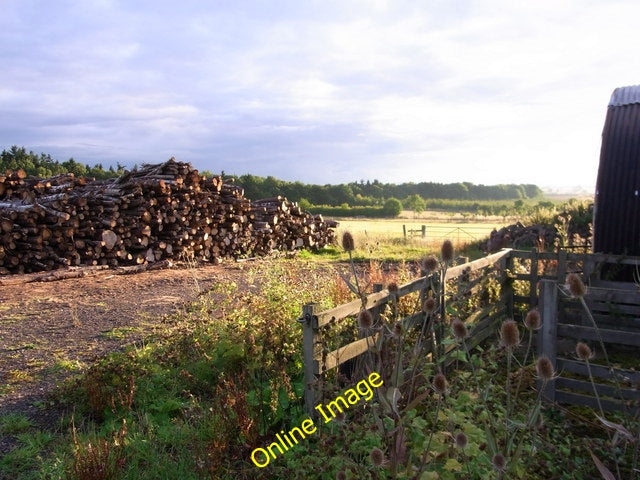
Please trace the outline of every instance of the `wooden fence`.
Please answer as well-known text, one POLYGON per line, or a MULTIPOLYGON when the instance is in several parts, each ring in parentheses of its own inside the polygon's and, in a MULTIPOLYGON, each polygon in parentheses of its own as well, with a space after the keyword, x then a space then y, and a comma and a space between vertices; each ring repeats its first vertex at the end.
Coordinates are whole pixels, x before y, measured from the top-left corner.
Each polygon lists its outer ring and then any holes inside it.
MULTIPOLYGON (((538 334, 538 355, 548 355, 561 376, 546 385, 545 396, 552 401, 594 406, 597 400, 589 395, 591 384, 579 376, 586 373, 586 364, 577 361, 573 353, 563 351, 568 343, 582 341, 597 341, 597 333, 586 321, 584 312, 578 312, 575 305, 560 292, 568 271, 580 273, 590 288, 586 301, 593 313, 603 340, 607 343, 626 346, 637 349, 631 354, 637 355, 640 344, 640 290, 632 283, 610 282, 601 275, 606 265, 639 267, 640 259, 608 255, 561 252, 520 251, 505 249, 486 257, 447 269, 441 295, 441 304, 450 307, 457 302, 483 294, 483 278, 491 272, 501 286, 501 295, 492 303, 484 306, 464 319, 470 331, 469 345, 474 346, 498 331, 497 322, 502 318, 523 316, 529 309, 539 307, 544 327, 538 334)), ((333 368, 367 351, 378 339, 378 334, 370 335, 330 351, 324 348, 324 333, 359 312, 364 303, 359 299, 329 310, 320 311, 316 304, 305 304, 300 322, 303 327, 305 409, 312 414, 316 399, 315 386, 317 379, 333 368)), ((603 409, 618 409, 632 401, 640 400, 639 390, 627 387, 640 384, 640 373, 620 370, 613 373, 622 385, 612 386, 609 368, 592 364, 592 374, 601 379, 609 379, 598 387, 603 409)), ((374 293, 365 296, 364 304, 371 312, 377 323, 383 305, 415 292, 424 295, 427 283, 424 276, 399 287, 395 297, 380 285, 374 293)), ((402 319, 407 327, 423 319, 424 314, 420 312, 402 319)))
POLYGON ((407 237, 411 238, 415 236, 419 236, 422 238, 426 238, 426 225, 422 225, 420 229, 415 229, 409 228, 409 230, 405 224, 403 224, 403 235, 406 240, 407 237))
MULTIPOLYGON (((357 314, 364 305, 372 314, 375 324, 379 321, 381 308, 386 304, 418 291, 424 297, 428 283, 428 277, 421 277, 399 287, 398 292, 393 294, 379 286, 378 291, 368 295, 362 300, 358 299, 343 305, 321 312, 316 304, 308 304, 303 307, 302 317, 299 321, 303 327, 304 380, 305 388, 305 408, 312 415, 316 399, 314 387, 317 377, 367 351, 378 339, 378 333, 367 336, 328 352, 323 347, 323 329, 330 329, 349 317, 357 314)), ((481 280, 487 275, 487 271, 502 262, 497 271, 505 272, 504 263, 512 250, 506 249, 492 255, 467 263, 449 268, 445 271, 444 282, 440 292, 440 305, 458 301, 471 295, 480 295, 482 288, 481 280)), ((479 310, 464 321, 473 333, 469 345, 473 347, 494 332, 494 326, 500 317, 506 315, 506 297, 502 300, 479 310)), ((419 312, 401 319, 407 329, 424 318, 424 313, 419 312)))
POLYGON ((629 284, 619 283, 615 288, 589 287, 585 300, 596 326, 579 300, 570 298, 560 287, 557 281, 542 280, 540 291, 542 328, 538 338, 538 355, 546 355, 552 362, 559 376, 546 384, 544 394, 548 400, 592 407, 605 410, 634 411, 638 405, 631 403, 640 401, 640 372, 613 368, 605 362, 605 355, 600 346, 601 339, 609 355, 615 346, 616 354, 636 359, 640 342, 640 294, 637 286, 631 290, 629 284), (595 358, 587 363, 579 359, 575 353, 575 346, 578 341, 586 342, 595 353, 595 358), (590 374, 594 379, 593 385, 590 378, 590 374), (596 388, 598 397, 593 393, 596 388))

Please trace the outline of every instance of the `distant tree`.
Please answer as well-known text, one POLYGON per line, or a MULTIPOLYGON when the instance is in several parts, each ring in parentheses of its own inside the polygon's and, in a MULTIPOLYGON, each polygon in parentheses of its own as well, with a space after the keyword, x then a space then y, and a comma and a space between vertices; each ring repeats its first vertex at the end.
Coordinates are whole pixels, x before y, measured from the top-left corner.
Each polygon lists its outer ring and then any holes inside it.
POLYGON ((419 194, 415 194, 408 197, 405 200, 404 204, 408 209, 413 211, 416 216, 422 213, 426 209, 426 204, 423 198, 419 194))
POLYGON ((309 210, 312 206, 311 202, 305 198, 301 198, 298 202, 300 208, 305 211, 309 210))
POLYGON ((384 205, 383 210, 386 216, 391 217, 395 217, 399 216, 403 209, 402 202, 396 198, 391 197, 385 201, 384 205))

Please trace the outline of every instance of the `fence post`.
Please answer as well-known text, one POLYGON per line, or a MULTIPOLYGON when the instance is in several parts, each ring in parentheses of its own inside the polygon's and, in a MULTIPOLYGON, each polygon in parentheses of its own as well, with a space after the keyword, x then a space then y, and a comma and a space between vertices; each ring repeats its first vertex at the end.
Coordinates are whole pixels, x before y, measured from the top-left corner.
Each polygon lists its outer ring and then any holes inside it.
POLYGON ((529 300, 529 306, 531 310, 536 307, 538 303, 538 294, 537 290, 538 278, 538 248, 533 248, 531 252, 531 258, 530 277, 529 281, 530 285, 529 300))
MULTIPOLYGON (((558 290, 556 281, 546 279, 541 281, 540 298, 540 309, 542 324, 541 330, 538 332, 537 345, 538 357, 544 355, 550 359, 555 372, 557 368, 556 361, 557 353, 556 349, 557 333, 558 309, 558 290)), ((555 380, 552 379, 546 382, 545 388, 543 392, 543 396, 550 401, 555 401, 555 380)), ((537 380, 538 388, 541 388, 542 382, 537 380)))
POLYGON ((422 234, 422 238, 426 238, 426 225, 422 225, 422 229, 421 234, 422 234))
POLYGON ((558 253, 557 274, 557 278, 558 284, 562 284, 565 282, 565 278, 567 269, 567 251, 561 248, 558 253))
POLYGON ((407 237, 407 235, 406 226, 407 225, 403 224, 403 234, 405 241, 407 237))
POLYGON ((310 303, 303 306, 302 318, 298 320, 302 325, 303 329, 303 349, 304 371, 304 393, 305 409, 310 416, 314 416, 314 408, 316 403, 315 386, 316 379, 315 372, 319 371, 319 366, 316 357, 319 353, 320 346, 319 341, 317 315, 320 304, 314 303, 310 303))
POLYGON ((504 290, 506 301, 507 313, 506 313, 509 318, 513 318, 514 306, 512 280, 507 273, 508 270, 512 275, 514 266, 514 254, 512 250, 507 256, 500 259, 500 267, 502 274, 501 284, 504 290))

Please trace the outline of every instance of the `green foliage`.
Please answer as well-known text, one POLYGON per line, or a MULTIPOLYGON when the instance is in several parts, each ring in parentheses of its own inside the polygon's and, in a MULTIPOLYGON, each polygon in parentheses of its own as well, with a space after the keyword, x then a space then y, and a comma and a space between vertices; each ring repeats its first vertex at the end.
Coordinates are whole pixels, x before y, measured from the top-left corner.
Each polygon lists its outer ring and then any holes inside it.
POLYGON ((399 216, 402 211, 403 207, 401 201, 396 198, 390 198, 385 201, 383 209, 384 212, 387 217, 395 217, 399 216))
POLYGON ((416 194, 413 194, 405 199, 403 202, 404 207, 412 211, 417 215, 418 215, 424 211, 426 207, 426 203, 422 197, 416 194))
POLYGON ((311 213, 324 215, 330 217, 355 217, 378 218, 385 218, 387 214, 382 206, 362 207, 356 206, 352 207, 346 206, 334 206, 323 205, 319 206, 314 206, 307 209, 311 213))
POLYGON ((263 177, 248 174, 234 177, 235 182, 244 188, 246 197, 254 200, 282 195, 293 201, 299 201, 304 198, 314 205, 338 206, 344 204, 363 207, 372 206, 382 206, 387 198, 405 198, 415 196, 426 199, 481 201, 490 200, 533 199, 541 196, 542 192, 536 185, 476 185, 468 182, 449 184, 429 182, 394 184, 385 184, 376 180, 334 185, 314 185, 283 181, 271 176, 263 177))
POLYGON ((19 414, 13 413, 11 414, 7 414, 0 418, 0 433, 4 435, 14 435, 25 431, 32 427, 32 422, 26 416, 19 414))
POLYGON ((22 169, 29 175, 40 177, 47 177, 67 173, 72 173, 76 176, 81 177, 93 177, 97 179, 103 179, 116 177, 120 175, 124 172, 124 167, 118 163, 116 169, 112 166, 105 170, 101 164, 97 164, 92 167, 77 162, 72 158, 62 163, 56 160, 52 159, 50 155, 42 153, 38 155, 31 151, 27 152, 24 147, 18 147, 14 145, 8 150, 3 150, 0 154, 0 173, 10 170, 15 170, 22 169))

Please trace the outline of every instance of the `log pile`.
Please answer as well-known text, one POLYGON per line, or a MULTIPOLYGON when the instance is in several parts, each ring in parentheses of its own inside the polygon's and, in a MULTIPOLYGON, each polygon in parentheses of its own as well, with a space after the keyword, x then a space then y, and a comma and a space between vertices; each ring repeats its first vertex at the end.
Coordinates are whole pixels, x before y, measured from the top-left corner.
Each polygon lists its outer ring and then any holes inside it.
POLYGON ((499 230, 494 229, 491 233, 486 246, 486 251, 490 253, 495 252, 503 248, 511 247, 516 248, 528 248, 535 247, 542 249, 553 247, 559 236, 556 229, 541 225, 524 226, 522 223, 518 222, 504 227, 499 230))
POLYGON ((82 265, 138 265, 186 256, 197 261, 219 262, 224 259, 268 254, 275 250, 292 250, 298 248, 319 248, 334 241, 333 232, 321 217, 302 212, 296 204, 280 197, 252 202, 244 197, 243 188, 223 182, 222 177, 205 178, 189 165, 171 159, 163 164, 146 166, 109 181, 91 181, 68 174, 45 179, 29 178, 21 170, 0 175, 0 274, 33 272, 82 265))

